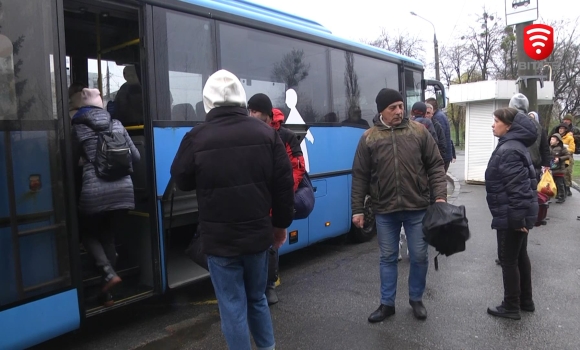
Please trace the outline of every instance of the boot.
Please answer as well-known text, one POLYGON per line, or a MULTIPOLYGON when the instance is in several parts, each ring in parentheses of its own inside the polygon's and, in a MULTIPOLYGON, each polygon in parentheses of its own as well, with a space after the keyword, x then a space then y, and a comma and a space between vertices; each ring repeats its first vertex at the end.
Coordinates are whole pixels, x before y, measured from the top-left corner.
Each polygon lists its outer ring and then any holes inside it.
POLYGON ((117 275, 112 266, 108 265, 103 267, 102 268, 103 280, 104 284, 103 282, 102 293, 106 293, 112 288, 118 284, 122 282, 121 278, 117 275))
POLYGON ((372 323, 380 322, 387 318, 387 317, 391 316, 395 314, 395 307, 382 304, 381 304, 378 309, 371 314, 368 318, 368 321, 372 323))
POLYGON ((493 316, 512 319, 515 320, 520 320, 521 318, 520 311, 517 309, 510 309, 506 308, 504 303, 502 301, 502 304, 498 306, 489 308, 487 309, 487 313, 493 316))
POLYGON ((110 292, 106 292, 104 293, 100 293, 98 299, 101 304, 105 307, 110 307, 114 305, 114 302, 113 297, 110 292))
POLYGON ((556 196, 557 201, 556 199, 556 203, 564 203, 566 199, 565 198, 565 194, 561 196, 559 194, 557 198, 556 196))
POLYGON ((571 190, 569 186, 566 186, 566 195, 568 196, 572 196, 572 194, 571 190))

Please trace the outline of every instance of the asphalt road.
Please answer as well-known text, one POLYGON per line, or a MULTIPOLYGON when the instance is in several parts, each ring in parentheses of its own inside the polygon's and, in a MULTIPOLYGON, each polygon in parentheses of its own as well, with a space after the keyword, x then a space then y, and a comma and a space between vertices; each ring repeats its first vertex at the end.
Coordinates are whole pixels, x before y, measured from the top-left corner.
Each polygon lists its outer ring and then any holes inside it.
MULTIPOLYGON (((429 316, 425 322, 414 319, 408 301, 407 281, 409 262, 405 254, 399 266, 399 281, 395 315, 380 324, 369 324, 366 317, 379 306, 379 254, 376 239, 364 244, 352 245, 336 239, 281 257, 281 285, 277 288, 281 302, 271 307, 278 349, 567 349, 580 348, 580 304, 578 300, 580 281, 580 262, 577 257, 580 243, 580 222, 575 219, 580 213, 580 193, 576 192, 563 204, 551 204, 548 225, 531 230, 528 248, 533 270, 535 313, 523 313, 520 321, 494 318, 486 313, 487 306, 499 305, 503 292, 500 267, 495 264, 496 252, 495 232, 490 229, 491 218, 485 200, 484 186, 461 184, 454 204, 466 206, 472 235, 466 251, 449 257, 439 257, 439 272, 433 269, 434 250, 430 250, 430 267, 424 300, 429 316)), ((89 319, 83 330, 44 344, 37 348, 92 350, 116 349, 165 350, 192 349, 225 349, 226 345, 220 330, 219 314, 210 283, 207 281, 160 297, 89 319)), ((458 161, 449 168, 461 180, 462 157, 458 154, 458 161)))

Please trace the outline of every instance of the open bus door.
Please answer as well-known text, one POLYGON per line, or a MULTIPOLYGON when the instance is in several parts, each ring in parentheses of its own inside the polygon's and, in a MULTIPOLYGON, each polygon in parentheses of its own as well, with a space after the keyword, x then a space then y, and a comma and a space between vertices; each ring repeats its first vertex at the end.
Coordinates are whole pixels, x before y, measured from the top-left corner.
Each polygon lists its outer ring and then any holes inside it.
POLYGON ((440 110, 446 107, 446 98, 445 89, 442 83, 438 81, 434 80, 428 80, 422 79, 422 91, 430 90, 434 92, 437 103, 440 110))
POLYGON ((72 181, 72 167, 67 161, 72 158, 70 152, 68 113, 65 105, 66 81, 62 18, 62 2, 51 0, 22 1, 18 0, 2 0, 0 8, 0 349, 23 349, 78 328, 80 324, 78 264, 75 260, 74 248, 78 249, 72 181))

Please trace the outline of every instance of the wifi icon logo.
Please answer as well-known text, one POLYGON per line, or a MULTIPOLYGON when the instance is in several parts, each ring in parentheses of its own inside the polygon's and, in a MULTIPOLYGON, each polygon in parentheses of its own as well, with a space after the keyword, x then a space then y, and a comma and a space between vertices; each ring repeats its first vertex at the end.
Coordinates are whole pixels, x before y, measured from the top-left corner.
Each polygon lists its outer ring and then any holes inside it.
POLYGON ((532 60, 544 60, 550 56, 554 47, 554 31, 552 27, 544 24, 532 24, 524 28, 524 33, 523 37, 524 41, 524 51, 532 60))

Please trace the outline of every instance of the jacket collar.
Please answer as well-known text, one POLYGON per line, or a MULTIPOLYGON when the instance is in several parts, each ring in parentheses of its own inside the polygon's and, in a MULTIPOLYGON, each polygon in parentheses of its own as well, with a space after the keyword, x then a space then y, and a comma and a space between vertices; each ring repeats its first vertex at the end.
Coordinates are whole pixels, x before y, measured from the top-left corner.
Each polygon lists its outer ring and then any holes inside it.
POLYGON ((216 107, 212 109, 207 113, 206 118, 207 122, 211 121, 217 118, 228 117, 244 116, 249 117, 247 109, 242 107, 223 106, 221 107, 216 107))

